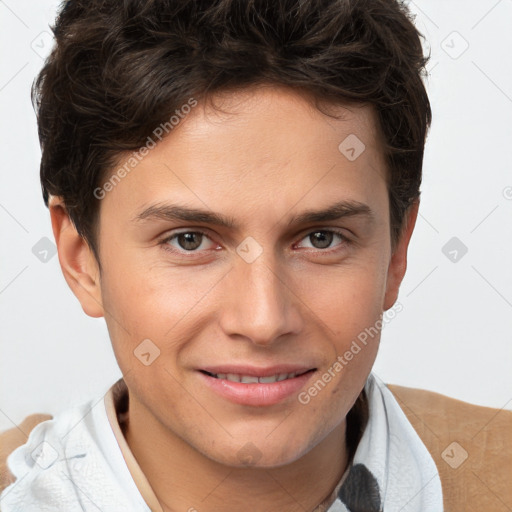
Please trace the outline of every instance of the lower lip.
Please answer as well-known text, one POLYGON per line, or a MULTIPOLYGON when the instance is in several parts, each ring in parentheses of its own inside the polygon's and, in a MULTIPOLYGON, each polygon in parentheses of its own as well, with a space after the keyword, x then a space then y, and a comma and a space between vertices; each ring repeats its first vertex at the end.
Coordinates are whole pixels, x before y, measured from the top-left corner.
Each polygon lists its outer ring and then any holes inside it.
POLYGON ((256 406, 266 406, 276 404, 293 395, 300 391, 315 372, 311 371, 296 377, 273 383, 240 383, 231 381, 224 379, 215 378, 201 372, 198 372, 200 376, 211 389, 220 395, 237 404, 256 406))

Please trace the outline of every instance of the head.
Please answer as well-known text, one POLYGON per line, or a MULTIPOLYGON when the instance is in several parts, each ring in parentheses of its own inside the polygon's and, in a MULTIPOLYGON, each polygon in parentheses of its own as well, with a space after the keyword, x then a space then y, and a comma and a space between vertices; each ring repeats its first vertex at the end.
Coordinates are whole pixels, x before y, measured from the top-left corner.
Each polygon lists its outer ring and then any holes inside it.
POLYGON ((162 0, 128 2, 71 0, 63 7, 55 27, 56 45, 34 86, 42 151, 41 176, 44 200, 50 208, 63 274, 88 315, 105 317, 114 351, 130 391, 130 403, 208 458, 231 465, 242 464, 238 450, 250 442, 259 449, 258 465, 284 465, 306 454, 339 427, 359 395, 377 354, 379 333, 352 348, 362 332, 378 325, 383 313, 394 305, 406 267, 407 248, 417 214, 425 138, 432 115, 421 76, 426 62, 418 33, 405 6, 392 0, 247 2, 239 0, 170 2, 162 0), (207 373, 226 365, 265 368, 286 365, 309 372, 305 387, 272 404, 244 403, 219 395, 207 382, 207 373), (307 392, 320 378, 326 385, 307 392))

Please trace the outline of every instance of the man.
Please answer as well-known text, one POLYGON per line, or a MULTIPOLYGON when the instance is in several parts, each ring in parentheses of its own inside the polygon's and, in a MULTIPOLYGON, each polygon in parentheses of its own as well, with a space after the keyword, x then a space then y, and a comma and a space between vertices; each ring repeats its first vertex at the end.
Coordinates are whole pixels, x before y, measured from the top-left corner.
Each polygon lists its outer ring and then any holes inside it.
MULTIPOLYGON (((420 39, 404 5, 390 0, 344 1, 117 1, 71 0, 64 5, 55 27, 56 45, 34 87, 42 149, 41 177, 64 276, 88 316, 104 317, 123 378, 104 396, 35 425, 27 442, 10 453, 7 466, 14 482, 3 490, 0 503, 4 512, 13 510, 294 511, 443 511, 443 493, 437 464, 387 387, 371 374, 386 313, 396 306, 400 284, 406 271, 407 249, 418 214, 423 148, 432 113, 421 77, 425 64, 420 39)), ((408 390, 394 389, 406 410, 408 390)), ((447 456, 461 459, 460 449, 454 444, 447 456)), ((457 501, 449 488, 444 504, 457 501)))

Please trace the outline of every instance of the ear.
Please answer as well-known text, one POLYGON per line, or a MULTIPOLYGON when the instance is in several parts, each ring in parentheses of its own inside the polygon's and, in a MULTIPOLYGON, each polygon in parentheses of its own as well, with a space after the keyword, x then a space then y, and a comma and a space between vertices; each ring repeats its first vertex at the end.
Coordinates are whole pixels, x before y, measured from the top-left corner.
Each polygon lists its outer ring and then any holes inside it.
POLYGON ((59 262, 65 279, 71 289, 80 302, 85 313, 92 317, 100 317, 104 315, 102 303, 99 266, 91 249, 85 239, 80 236, 69 216, 63 201, 60 197, 50 196, 49 207, 53 231, 58 251, 59 262))
POLYGON ((407 252, 412 233, 416 222, 419 206, 419 198, 411 204, 406 212, 403 229, 394 251, 388 268, 386 290, 383 309, 385 311, 391 308, 395 303, 397 299, 400 285, 406 272, 407 264, 407 252))

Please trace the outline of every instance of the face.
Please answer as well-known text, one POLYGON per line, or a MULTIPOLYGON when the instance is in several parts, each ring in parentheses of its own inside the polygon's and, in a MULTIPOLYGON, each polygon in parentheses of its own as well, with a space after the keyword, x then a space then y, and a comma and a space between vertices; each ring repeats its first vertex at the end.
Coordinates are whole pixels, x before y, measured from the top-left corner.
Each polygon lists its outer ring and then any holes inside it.
POLYGON ((278 466, 298 460, 343 425, 345 417, 363 387, 377 353, 379 335, 354 343, 364 330, 379 324, 382 312, 394 304, 401 276, 391 251, 388 198, 384 162, 375 127, 377 121, 369 106, 336 107, 341 119, 325 116, 301 95, 286 88, 258 88, 216 97, 222 112, 198 105, 120 181, 100 201, 99 251, 102 268, 97 290, 101 311, 86 311, 95 316, 104 314, 117 360, 130 390, 130 406, 213 461, 235 466, 247 463, 247 454, 257 466, 278 466))

